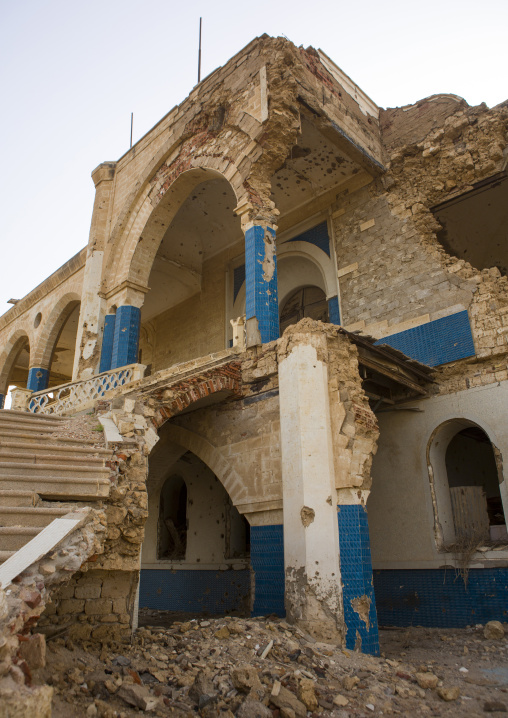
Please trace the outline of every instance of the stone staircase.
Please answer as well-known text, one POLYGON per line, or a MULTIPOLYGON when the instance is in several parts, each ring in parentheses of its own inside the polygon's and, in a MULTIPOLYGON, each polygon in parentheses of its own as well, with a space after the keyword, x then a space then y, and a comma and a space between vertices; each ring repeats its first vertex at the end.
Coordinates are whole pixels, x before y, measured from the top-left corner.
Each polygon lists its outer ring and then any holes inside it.
POLYGON ((110 470, 104 463, 112 453, 106 449, 94 447, 93 442, 82 439, 53 436, 68 419, 55 416, 45 416, 9 410, 0 410, 0 564, 35 536, 54 519, 69 513, 69 502, 78 501, 88 503, 107 498, 110 488, 110 470), (59 502, 65 502, 67 507, 60 506, 59 502))

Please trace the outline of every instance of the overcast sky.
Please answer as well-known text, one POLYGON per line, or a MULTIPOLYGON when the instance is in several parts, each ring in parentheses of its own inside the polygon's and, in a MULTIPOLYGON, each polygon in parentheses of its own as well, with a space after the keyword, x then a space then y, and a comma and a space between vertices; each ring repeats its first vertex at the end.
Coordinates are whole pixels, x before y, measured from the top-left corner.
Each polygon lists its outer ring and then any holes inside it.
POLYGON ((0 139, 2 163, 0 194, 1 289, 0 314, 8 309, 7 298, 21 298, 87 243, 94 195, 90 173, 100 162, 118 159, 129 147, 130 113, 134 111, 134 142, 192 90, 197 78, 197 42, 199 15, 203 16, 203 77, 225 62, 252 39, 264 33, 285 36, 296 44, 323 49, 379 106, 390 107, 409 104, 434 93, 460 94, 472 105, 485 102, 491 107, 508 98, 506 43, 508 0, 427 0, 418 3, 407 0, 366 0, 346 3, 338 0, 230 2, 154 0, 143 3, 132 0, 0 0, 0 139))

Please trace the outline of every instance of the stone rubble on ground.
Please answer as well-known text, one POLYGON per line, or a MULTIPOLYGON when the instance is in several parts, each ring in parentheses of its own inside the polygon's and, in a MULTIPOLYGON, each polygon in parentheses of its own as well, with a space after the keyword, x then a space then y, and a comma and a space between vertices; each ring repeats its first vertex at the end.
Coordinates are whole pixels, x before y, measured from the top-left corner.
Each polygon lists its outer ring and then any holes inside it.
POLYGON ((337 645, 317 642, 297 627, 277 618, 212 618, 170 622, 164 613, 148 612, 143 621, 165 624, 138 628, 131 644, 79 642, 62 636, 48 640, 46 667, 33 671, 34 683, 51 685, 54 691, 53 718, 126 718, 143 713, 154 716, 189 716, 198 713, 201 717, 242 718, 349 718, 374 715, 447 716, 476 716, 505 711, 508 705, 508 639, 485 639, 483 626, 466 629, 392 629, 381 632, 382 657, 375 657, 347 650, 337 645), (271 651, 262 658, 270 644, 271 651))

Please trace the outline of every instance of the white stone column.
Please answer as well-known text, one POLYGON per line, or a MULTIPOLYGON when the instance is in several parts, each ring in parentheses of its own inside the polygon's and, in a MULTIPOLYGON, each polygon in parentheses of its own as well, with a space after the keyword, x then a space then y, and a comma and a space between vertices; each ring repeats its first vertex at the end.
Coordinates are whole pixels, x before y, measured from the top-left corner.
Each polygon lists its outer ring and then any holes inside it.
POLYGON ((287 616, 317 638, 323 640, 338 640, 344 635, 340 571, 336 492, 329 401, 327 364, 321 357, 326 356, 326 338, 323 334, 296 334, 295 339, 279 357, 279 377, 283 498, 285 582, 287 616))

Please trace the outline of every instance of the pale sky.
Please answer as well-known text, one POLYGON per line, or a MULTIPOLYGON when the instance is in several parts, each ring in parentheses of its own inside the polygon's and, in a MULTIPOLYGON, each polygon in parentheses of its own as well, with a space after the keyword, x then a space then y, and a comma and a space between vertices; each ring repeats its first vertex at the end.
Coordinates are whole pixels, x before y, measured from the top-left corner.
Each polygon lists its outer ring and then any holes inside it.
POLYGON ((179 2, 155 0, 143 3, 132 0, 0 0, 0 139, 2 170, 0 177, 0 226, 1 268, 0 314, 11 307, 4 302, 11 297, 21 298, 87 244, 94 194, 91 172, 100 162, 118 159, 129 147, 130 113, 134 111, 134 143, 191 91, 197 80, 197 42, 199 15, 203 16, 203 78, 260 34, 283 35, 298 45, 320 47, 381 107, 403 106, 435 93, 451 93, 463 96, 471 106, 485 101, 491 107, 508 98, 506 43, 508 0, 428 0, 418 3, 407 0, 367 0, 345 3, 338 0, 230 2, 226 0, 179 2))

